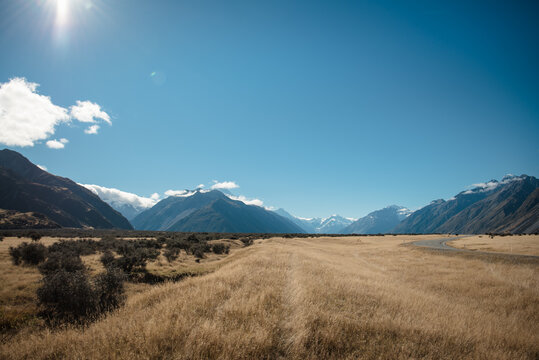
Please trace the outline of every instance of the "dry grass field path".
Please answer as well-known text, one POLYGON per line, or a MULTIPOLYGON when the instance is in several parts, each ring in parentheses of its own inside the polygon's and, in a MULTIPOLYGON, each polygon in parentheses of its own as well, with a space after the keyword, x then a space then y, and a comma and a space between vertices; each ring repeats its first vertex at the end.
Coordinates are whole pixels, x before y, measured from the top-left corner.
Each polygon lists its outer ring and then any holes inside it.
POLYGON ((177 282, 154 286, 145 291, 130 296, 124 307, 87 327, 22 332, 0 346, 0 358, 7 359, 393 359, 538 359, 539 353, 539 267, 536 262, 491 262, 475 257, 462 256, 456 252, 426 251, 413 246, 401 246, 414 241, 439 239, 440 235, 415 237, 395 236, 290 239, 278 238, 259 240, 252 246, 238 250, 232 259, 212 273, 177 282))

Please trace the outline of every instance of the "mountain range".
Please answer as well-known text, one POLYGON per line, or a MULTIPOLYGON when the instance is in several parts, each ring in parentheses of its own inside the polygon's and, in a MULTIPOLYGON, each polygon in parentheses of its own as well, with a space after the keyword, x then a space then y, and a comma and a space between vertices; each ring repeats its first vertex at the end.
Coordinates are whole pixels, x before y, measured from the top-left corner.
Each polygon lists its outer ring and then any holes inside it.
POLYGON ((301 218, 292 215, 285 210, 281 208, 273 212, 292 221, 306 232, 308 233, 325 234, 338 234, 342 229, 351 224, 355 220, 336 215, 332 215, 326 218, 301 218))
POLYGON ((539 179, 528 175, 515 176, 509 175, 504 177, 500 182, 492 180, 465 191, 446 201, 442 199, 434 201, 430 204, 416 211, 393 229, 393 233, 484 233, 488 232, 531 233, 539 232, 539 179))
POLYGON ((158 195, 147 198, 95 185, 80 185, 69 179, 54 175, 33 164, 19 153, 4 148, 0 153, 0 208, 10 211, 1 211, 0 222, 3 227, 68 227, 109 229, 113 228, 151 230, 198 232, 308 233, 331 234, 412 233, 484 233, 488 232, 529 233, 539 233, 539 180, 532 176, 506 176, 500 181, 492 180, 461 192, 449 200, 435 200, 428 205, 413 212, 404 207, 393 205, 373 212, 357 220, 335 215, 324 218, 302 218, 294 216, 283 209, 271 211, 261 206, 247 204, 225 190, 205 190, 201 188, 179 192, 158 202, 158 195), (129 203, 121 200, 130 198, 129 203))

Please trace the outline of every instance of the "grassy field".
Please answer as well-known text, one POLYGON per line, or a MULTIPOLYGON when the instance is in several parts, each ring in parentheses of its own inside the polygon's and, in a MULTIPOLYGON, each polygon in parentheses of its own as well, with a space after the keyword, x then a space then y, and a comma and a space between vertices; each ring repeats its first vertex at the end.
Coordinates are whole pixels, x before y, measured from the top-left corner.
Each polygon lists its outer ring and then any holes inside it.
POLYGON ((475 236, 469 237, 449 242, 447 243, 454 247, 471 250, 475 250, 513 254, 530 255, 539 256, 539 235, 500 236, 477 235, 475 236))
POLYGON ((537 263, 493 261, 456 254, 447 254, 401 245, 409 241, 427 237, 386 236, 370 237, 259 240, 253 246, 237 250, 213 273, 176 282, 146 287, 130 295, 125 306, 86 328, 46 329, 19 333, 0 346, 0 358, 26 358, 57 359, 64 358, 101 359, 163 358, 174 359, 290 358, 294 359, 335 358, 420 358, 443 359, 473 358, 490 359, 536 359, 539 355, 539 276, 537 263))
MULTIPOLYGON (((7 338, 11 337, 14 331, 24 330, 24 333, 43 327, 44 323, 37 315, 38 313, 36 291, 39 286, 42 276, 35 266, 15 266, 9 255, 9 247, 15 247, 24 242, 31 243, 31 238, 6 237, 0 244, 0 309, 0 341, 4 342, 7 338)), ((197 263, 194 257, 184 252, 180 254, 176 260, 169 262, 162 254, 154 261, 148 263, 147 268, 150 273, 160 276, 171 277, 188 273, 192 275, 208 273, 213 271, 227 261, 227 257, 232 255, 242 245, 240 240, 211 240, 210 244, 221 243, 231 246, 231 255, 207 253, 204 259, 199 259, 197 263)), ((100 260, 102 253, 99 253, 81 257, 83 262, 90 269, 90 274, 95 275, 105 270, 100 260)), ((126 282, 126 292, 128 297, 135 294, 151 288, 149 284, 126 282)), ((38 241, 47 247, 57 242, 62 238, 50 236, 45 236, 38 241)), ((81 238, 70 238, 76 241, 81 238)), ((128 241, 134 238, 123 238, 128 241)), ((95 241, 100 238, 90 238, 95 241)))

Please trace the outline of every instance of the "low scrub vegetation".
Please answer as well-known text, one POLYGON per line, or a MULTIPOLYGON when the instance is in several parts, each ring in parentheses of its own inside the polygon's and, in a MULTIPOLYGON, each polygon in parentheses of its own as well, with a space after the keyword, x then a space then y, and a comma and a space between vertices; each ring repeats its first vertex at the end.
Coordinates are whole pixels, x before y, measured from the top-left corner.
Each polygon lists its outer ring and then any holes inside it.
POLYGON ((97 319, 101 314, 120 307, 125 298, 124 289, 124 281, 155 283, 184 278, 177 274, 171 277, 150 273, 146 265, 151 262, 155 263, 162 256, 169 263, 176 261, 182 253, 198 262, 211 254, 226 255, 230 250, 230 245, 219 242, 211 242, 216 237, 208 234, 190 234, 174 233, 160 234, 156 238, 138 237, 121 238, 109 234, 99 238, 60 239, 51 243, 42 239, 48 238, 35 231, 22 233, 32 238, 32 242, 23 242, 16 246, 9 247, 9 255, 14 265, 35 268, 43 276, 36 291, 36 305, 42 318, 52 325, 68 322, 73 323, 83 323, 97 319), (81 258, 95 256, 96 263, 102 265, 102 270, 90 269, 81 258))

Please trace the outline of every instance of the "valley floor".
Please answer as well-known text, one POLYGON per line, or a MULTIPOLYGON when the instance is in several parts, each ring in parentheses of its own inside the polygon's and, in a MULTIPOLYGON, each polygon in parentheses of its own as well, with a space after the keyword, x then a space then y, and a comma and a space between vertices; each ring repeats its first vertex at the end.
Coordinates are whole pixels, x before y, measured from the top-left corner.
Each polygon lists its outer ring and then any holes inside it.
POLYGON ((450 242, 448 242, 448 245, 458 248, 470 250, 474 250, 492 252, 497 252, 507 254, 517 254, 524 255, 539 256, 539 235, 500 236, 498 235, 493 236, 485 235, 475 235, 450 242))
POLYGON ((452 253, 443 253, 402 245, 413 240, 441 237, 433 236, 401 236, 258 240, 255 245, 238 250, 230 260, 211 274, 152 287, 129 297, 126 306, 84 329, 42 330, 30 334, 22 332, 0 346, 0 358, 24 358, 131 359, 135 358, 196 359, 238 359, 284 358, 299 359, 357 358, 372 359, 419 358, 442 359, 476 358, 487 359, 535 359, 539 357, 539 263, 495 260, 452 253))

